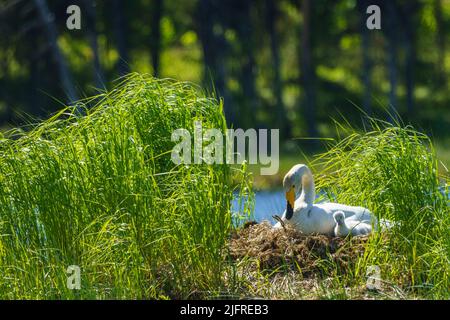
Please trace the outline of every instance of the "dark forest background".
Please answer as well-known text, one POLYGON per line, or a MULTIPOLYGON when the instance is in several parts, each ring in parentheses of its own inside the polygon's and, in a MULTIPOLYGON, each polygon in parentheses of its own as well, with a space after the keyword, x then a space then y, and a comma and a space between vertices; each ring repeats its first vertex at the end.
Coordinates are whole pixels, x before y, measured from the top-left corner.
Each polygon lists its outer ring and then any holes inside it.
POLYGON ((332 119, 343 116, 355 125, 362 125, 360 108, 368 114, 391 122, 397 112, 403 120, 432 135, 442 159, 450 159, 450 105, 449 84, 450 54, 448 46, 450 26, 450 0, 389 0, 383 1, 349 0, 338 1, 310 0, 186 0, 103 0, 0 0, 0 127, 4 129, 23 124, 32 115, 34 119, 44 118, 69 103, 111 87, 117 78, 131 71, 151 73, 157 77, 194 81, 224 97, 226 120, 235 127, 280 128, 283 140, 292 142, 295 137, 327 137, 333 135, 332 119), (366 25, 366 8, 373 3, 381 7, 381 30, 367 30, 366 25), (73 3, 81 7, 81 30, 67 30, 67 7, 73 3))

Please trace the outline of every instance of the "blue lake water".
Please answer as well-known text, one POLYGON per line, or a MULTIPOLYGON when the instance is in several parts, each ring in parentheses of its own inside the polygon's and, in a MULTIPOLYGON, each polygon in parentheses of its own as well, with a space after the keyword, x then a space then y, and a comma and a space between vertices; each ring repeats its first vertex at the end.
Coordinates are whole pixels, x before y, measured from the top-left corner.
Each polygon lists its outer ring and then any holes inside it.
MULTIPOLYGON (((265 220, 267 220, 273 224, 276 222, 272 217, 273 215, 277 215, 281 216, 286 208, 286 202, 284 192, 281 190, 264 190, 262 191, 255 191, 255 197, 254 208, 252 216, 249 220, 255 220, 258 222, 265 220)), ((239 204, 237 199, 234 199, 232 203, 232 212, 243 212, 243 204, 241 204, 241 209, 239 209, 239 204)))

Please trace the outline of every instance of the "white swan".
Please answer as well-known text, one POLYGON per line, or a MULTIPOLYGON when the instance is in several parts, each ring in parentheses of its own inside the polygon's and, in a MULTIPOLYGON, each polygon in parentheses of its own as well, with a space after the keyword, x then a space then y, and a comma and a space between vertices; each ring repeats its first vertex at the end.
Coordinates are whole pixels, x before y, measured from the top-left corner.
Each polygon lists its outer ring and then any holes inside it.
POLYGON ((345 215, 343 211, 336 211, 333 215, 336 225, 334 229, 334 235, 337 237, 345 237, 350 234, 350 235, 355 236, 367 235, 371 233, 373 227, 369 223, 356 220, 349 219, 345 220, 345 215))
MULTIPOLYGON (((316 233, 330 235, 334 235, 334 228, 336 224, 332 214, 337 211, 343 211, 346 219, 365 222, 370 224, 377 223, 376 219, 367 208, 355 206, 351 206, 335 203, 324 203, 314 204, 315 197, 314 182, 313 176, 309 168, 303 164, 297 164, 290 169, 283 179, 283 186, 286 193, 287 207, 281 219, 285 224, 291 224, 298 230, 305 234, 311 234, 316 233), (299 192, 301 187, 301 195, 295 200, 296 196, 299 192)), ((273 227, 277 228, 281 227, 281 223, 279 222, 273 227)))

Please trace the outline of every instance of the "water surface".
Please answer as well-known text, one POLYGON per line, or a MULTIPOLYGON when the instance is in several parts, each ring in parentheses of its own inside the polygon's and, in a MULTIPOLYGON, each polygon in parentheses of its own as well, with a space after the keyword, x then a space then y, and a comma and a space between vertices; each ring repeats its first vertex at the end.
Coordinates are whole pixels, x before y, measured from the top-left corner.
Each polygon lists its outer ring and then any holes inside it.
MULTIPOLYGON (((284 192, 280 189, 278 190, 264 190, 255 192, 255 198, 254 209, 250 220, 254 220, 260 222, 264 220, 268 220, 273 225, 276 221, 272 217, 273 215, 277 215, 281 216, 286 208, 286 202, 284 192)), ((239 209, 238 197, 237 193, 232 203, 232 212, 243 212, 243 203, 239 209)), ((248 220, 247 218, 242 221, 248 220)))

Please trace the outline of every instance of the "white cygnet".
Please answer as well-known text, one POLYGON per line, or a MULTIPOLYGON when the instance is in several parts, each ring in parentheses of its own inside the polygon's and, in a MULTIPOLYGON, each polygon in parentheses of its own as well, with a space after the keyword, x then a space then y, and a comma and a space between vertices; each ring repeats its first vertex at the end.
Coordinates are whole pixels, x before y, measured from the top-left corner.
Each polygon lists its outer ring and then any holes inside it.
POLYGON ((351 219, 345 220, 345 215, 343 211, 336 211, 333 215, 336 225, 334 229, 334 235, 337 237, 345 237, 350 234, 350 235, 355 236, 367 235, 371 233, 372 227, 370 223, 351 219))

